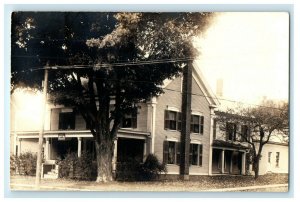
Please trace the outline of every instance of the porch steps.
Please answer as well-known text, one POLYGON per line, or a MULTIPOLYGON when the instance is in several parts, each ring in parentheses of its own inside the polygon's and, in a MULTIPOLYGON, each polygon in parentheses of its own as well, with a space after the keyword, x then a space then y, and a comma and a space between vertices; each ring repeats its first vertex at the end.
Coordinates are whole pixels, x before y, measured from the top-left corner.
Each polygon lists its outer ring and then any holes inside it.
POLYGON ((54 169, 50 169, 52 170, 50 171, 46 174, 44 174, 44 179, 58 179, 58 166, 56 165, 54 169))

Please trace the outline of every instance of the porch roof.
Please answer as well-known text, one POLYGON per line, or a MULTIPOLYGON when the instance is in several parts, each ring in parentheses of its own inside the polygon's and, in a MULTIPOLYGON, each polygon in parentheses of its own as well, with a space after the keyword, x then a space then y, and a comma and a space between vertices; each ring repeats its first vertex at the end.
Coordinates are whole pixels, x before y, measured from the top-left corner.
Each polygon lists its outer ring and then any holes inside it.
POLYGON ((249 145, 240 143, 240 142, 227 141, 221 140, 213 140, 212 146, 215 147, 221 147, 235 149, 242 150, 246 150, 252 148, 249 145))
MULTIPOLYGON (((59 135, 63 134, 67 137, 93 137, 90 130, 48 130, 44 132, 43 138, 58 138, 59 135)), ((129 136, 134 138, 135 137, 139 139, 143 137, 145 137, 145 138, 151 135, 151 133, 149 132, 137 131, 126 129, 119 129, 117 136, 120 137, 118 136, 124 137, 129 136)), ((16 132, 17 137, 20 138, 38 138, 39 134, 39 131, 18 131, 20 132, 16 132)))

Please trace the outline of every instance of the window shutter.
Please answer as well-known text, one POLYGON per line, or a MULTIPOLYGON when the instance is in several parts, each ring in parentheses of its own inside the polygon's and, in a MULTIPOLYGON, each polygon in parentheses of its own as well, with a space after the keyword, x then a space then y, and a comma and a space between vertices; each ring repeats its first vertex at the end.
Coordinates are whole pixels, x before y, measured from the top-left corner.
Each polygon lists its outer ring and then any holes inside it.
POLYGON ((204 130, 204 116, 201 116, 201 120, 200 129, 200 133, 203 134, 204 130))
POLYGON ((181 142, 176 142, 176 164, 179 165, 180 165, 180 156, 181 142))
POLYGON ((203 145, 199 145, 199 159, 198 163, 199 161, 199 166, 202 166, 202 159, 203 149, 203 145))
POLYGON ((216 123, 217 125, 215 118, 213 121, 213 138, 215 141, 216 137, 216 126, 217 128, 216 123))
POLYGON ((236 137, 237 125, 235 124, 233 124, 233 141, 236 141, 236 137))
POLYGON ((137 115, 135 115, 137 114, 133 115, 132 120, 132 128, 137 128, 137 115))
POLYGON ((163 163, 167 164, 168 162, 168 141, 164 141, 163 144, 163 163))
POLYGON ((164 121, 164 128, 167 129, 169 128, 169 121, 168 118, 169 120, 168 116, 168 112, 169 111, 165 110, 164 121))
POLYGON ((181 131, 182 126, 181 115, 182 115, 181 112, 176 113, 178 114, 177 119, 177 123, 178 121, 177 126, 177 130, 180 131, 181 131))

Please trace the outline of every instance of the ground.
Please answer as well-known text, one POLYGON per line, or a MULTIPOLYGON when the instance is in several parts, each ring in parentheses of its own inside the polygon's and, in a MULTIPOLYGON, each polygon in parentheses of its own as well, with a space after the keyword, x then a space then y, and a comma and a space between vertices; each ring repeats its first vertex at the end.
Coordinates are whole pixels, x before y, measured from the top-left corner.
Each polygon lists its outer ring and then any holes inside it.
MULTIPOLYGON (((121 182, 99 183, 98 184, 92 181, 81 181, 62 179, 58 179, 54 180, 50 179, 42 179, 41 183, 40 190, 75 191, 183 191, 187 192, 224 191, 237 191, 242 192, 246 191, 255 192, 284 192, 288 191, 288 174, 283 174, 279 175, 274 174, 270 175, 261 176, 258 180, 254 180, 253 176, 204 176, 201 179, 192 181, 169 181, 143 182, 121 182)), ((11 190, 34 190, 35 177, 25 176, 11 176, 11 190)))

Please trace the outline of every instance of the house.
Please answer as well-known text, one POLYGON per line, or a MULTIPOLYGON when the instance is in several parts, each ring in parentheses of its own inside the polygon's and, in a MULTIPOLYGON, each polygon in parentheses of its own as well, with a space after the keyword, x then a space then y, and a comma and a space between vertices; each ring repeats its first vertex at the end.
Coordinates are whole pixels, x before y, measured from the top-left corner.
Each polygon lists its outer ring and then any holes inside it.
MULTIPOLYGON (((219 103, 205 81, 197 64, 193 63, 187 85, 182 76, 164 82, 163 88, 165 93, 153 98, 146 103, 138 103, 138 113, 128 114, 123 120, 114 143, 113 170, 116 171, 117 163, 127 161, 133 158, 143 162, 147 154, 152 153, 156 155, 160 161, 166 163, 169 177, 209 175, 218 174, 246 174, 246 154, 250 148, 244 145, 235 145, 231 143, 235 137, 233 133, 228 134, 228 139, 222 139, 214 121, 215 115, 215 110, 219 103), (190 92, 184 97, 189 87, 190 92)), ((84 150, 94 153, 95 149, 92 135, 80 113, 74 109, 48 103, 46 110, 43 150, 46 165, 54 165, 56 159, 63 158, 67 152, 77 152, 79 158, 84 150)), ((38 112, 29 111, 21 116, 20 111, 27 108, 16 106, 12 97, 11 112, 11 153, 18 155, 25 151, 38 152, 39 120, 36 120, 38 112)), ((28 105, 35 106, 34 99, 30 97, 28 105)), ((45 168, 43 174, 50 170, 45 168)), ((21 97, 23 105, 25 100, 21 97)))
MULTIPOLYGON (((254 131, 250 131, 250 127, 246 125, 242 122, 234 121, 231 122, 229 117, 236 116, 240 116, 235 114, 229 114, 228 119, 222 120, 220 124, 216 119, 214 120, 213 135, 213 142, 212 146, 214 151, 213 154, 213 172, 219 172, 223 167, 224 169, 221 173, 229 173, 236 174, 247 172, 254 174, 252 171, 252 164, 249 162, 244 163, 250 156, 249 152, 252 146, 247 142, 254 131), (224 162, 225 166, 220 168, 220 161, 219 156, 220 151, 215 151, 216 149, 220 150, 220 147, 223 147, 225 157, 224 162), (246 171, 244 166, 247 166, 246 171)), ((288 173, 289 163, 289 148, 287 140, 287 135, 284 133, 276 130, 272 134, 268 143, 264 145, 261 156, 259 167, 259 175, 263 175, 269 173, 288 173)), ((226 117, 228 113, 220 111, 215 111, 215 117, 226 117)), ((258 147, 260 143, 256 143, 256 150, 258 147)))

